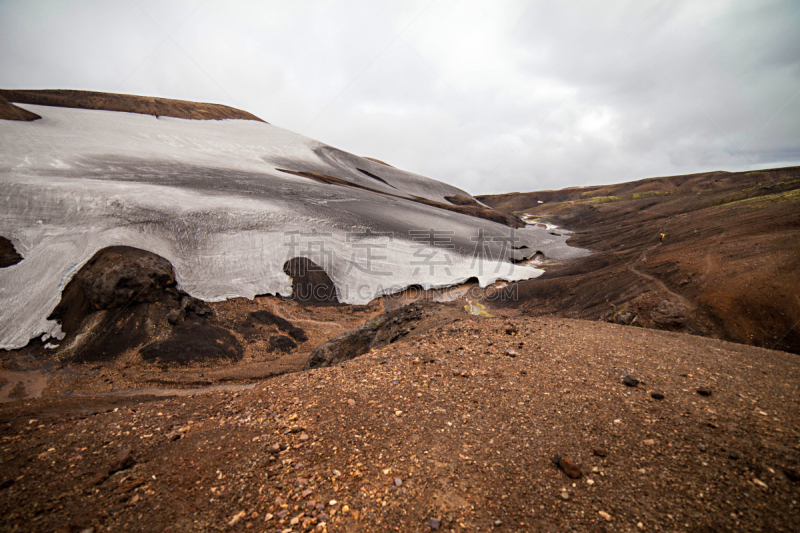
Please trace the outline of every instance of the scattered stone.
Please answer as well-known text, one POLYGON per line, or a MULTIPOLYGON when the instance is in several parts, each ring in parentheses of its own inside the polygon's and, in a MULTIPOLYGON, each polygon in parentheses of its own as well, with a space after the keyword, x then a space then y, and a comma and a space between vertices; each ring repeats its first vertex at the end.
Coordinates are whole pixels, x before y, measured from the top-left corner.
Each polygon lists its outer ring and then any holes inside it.
POLYGON ((132 454, 132 450, 129 446, 121 449, 117 455, 109 470, 109 475, 131 468, 136 464, 136 461, 132 454))
POLYGON ((174 430, 166 434, 165 438, 169 442, 175 441, 180 439, 184 437, 184 433, 178 430, 174 430))
POLYGON ((429 522, 430 528, 433 530, 439 530, 439 529, 441 525, 441 520, 437 519, 431 519, 429 522))
POLYGON ((658 391, 654 391, 650 393, 651 398, 652 398, 656 400, 663 400, 665 397, 663 393, 658 391))
POLYGON ((610 514, 604 511, 598 511, 598 514, 604 519, 608 522, 612 522, 612 518, 610 514))
POLYGON ((173 325, 176 325, 184 320, 186 315, 186 312, 184 308, 180 308, 178 309, 174 309, 168 313, 167 318, 168 322, 173 325))
POLYGON ((704 453, 706 452, 707 448, 704 444, 699 444, 698 447, 699 450, 704 453))
POLYGON ((560 495, 563 500, 569 500, 570 497, 568 492, 566 491, 562 491, 560 495))
POLYGON ((124 494, 144 484, 146 482, 143 480, 133 480, 119 486, 118 488, 114 490, 114 494, 124 494))
POLYGON ((505 351, 505 355, 509 357, 515 358, 517 356, 517 352, 513 350, 508 349, 505 351))
POLYGON ((655 445, 655 443, 654 439, 645 439, 643 442, 643 444, 647 446, 651 446, 655 445))
POLYGON ((632 375, 628 374, 629 375, 624 376, 623 381, 624 384, 629 387, 634 387, 638 386, 639 382, 637 378, 632 375))
POLYGON ((605 449, 599 448, 594 448, 592 451, 595 456, 603 458, 607 457, 607 452, 605 449))
POLYGON ((567 476, 573 479, 579 479, 583 474, 581 468, 568 458, 557 454, 552 459, 553 463, 563 470, 567 476))
POLYGON ((499 520, 495 520, 494 525, 497 527, 501 526, 502 524, 501 520, 497 519, 499 520))
POLYGON ((399 478, 394 478, 394 484, 396 487, 400 487, 402 484, 402 480, 399 478))
POLYGON ((766 483, 757 478, 753 478, 753 483, 760 487, 764 489, 768 489, 768 487, 766 483))
POLYGON ((348 399, 347 401, 348 405, 353 406, 354 406, 356 402, 355 401, 354 399, 348 399))
POLYGON ((733 460, 737 460, 741 458, 741 453, 736 450, 731 449, 730 451, 729 449, 728 457, 733 460))
POLYGON ((519 332, 518 331, 517 327, 509 323, 506 327, 506 334, 511 335, 515 335, 519 332))
POLYGON ((712 395, 713 392, 711 388, 707 387, 703 386, 705 387, 698 387, 696 391, 699 395, 707 397, 712 395))

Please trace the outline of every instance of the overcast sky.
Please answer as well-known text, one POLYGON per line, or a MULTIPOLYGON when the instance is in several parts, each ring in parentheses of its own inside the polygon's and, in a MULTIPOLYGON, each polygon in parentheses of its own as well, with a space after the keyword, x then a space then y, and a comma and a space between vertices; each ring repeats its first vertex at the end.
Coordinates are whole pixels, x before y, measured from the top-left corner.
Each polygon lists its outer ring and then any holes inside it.
POLYGON ((402 168, 451 183, 475 194, 552 189, 720 169, 729 171, 800 164, 800 1, 740 0, 594 2, 422 0, 382 1, 338 1, 122 0, 80 1, 0 0, 0 88, 64 88, 128 93, 221 103, 247 110, 269 122, 354 153, 378 158, 402 168))

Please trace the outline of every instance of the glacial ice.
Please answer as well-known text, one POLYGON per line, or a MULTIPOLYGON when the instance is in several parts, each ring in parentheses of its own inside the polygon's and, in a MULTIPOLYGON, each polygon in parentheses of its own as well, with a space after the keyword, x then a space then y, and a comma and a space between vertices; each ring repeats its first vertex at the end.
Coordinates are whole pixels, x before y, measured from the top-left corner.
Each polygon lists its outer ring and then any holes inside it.
POLYGON ((264 294, 291 295, 291 280, 283 271, 283 264, 292 257, 305 256, 322 266, 336 285, 338 300, 358 305, 414 284, 433 289, 477 278, 482 287, 501 279, 511 281, 534 278, 544 271, 508 262, 542 252, 550 259, 567 259, 587 252, 566 246, 567 233, 556 237, 543 228, 529 226, 515 231, 501 224, 414 202, 414 196, 447 203, 445 196, 469 194, 451 185, 365 159, 269 124, 244 120, 199 121, 116 112, 17 104, 43 117, 33 122, 0 121, 0 235, 10 239, 24 260, 0 271, 0 349, 24 347, 32 337, 63 338, 58 322, 47 320, 72 276, 101 248, 116 245, 134 246, 161 255, 172 263, 180 289, 208 302, 264 294), (275 169, 326 174, 378 192, 321 183, 275 169))

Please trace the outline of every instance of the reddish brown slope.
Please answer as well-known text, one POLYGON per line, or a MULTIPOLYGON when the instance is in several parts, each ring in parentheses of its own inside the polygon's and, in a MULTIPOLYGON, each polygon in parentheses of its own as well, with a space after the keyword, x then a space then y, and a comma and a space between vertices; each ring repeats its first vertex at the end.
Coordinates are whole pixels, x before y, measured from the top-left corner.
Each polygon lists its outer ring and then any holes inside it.
POLYGON ((798 293, 800 279, 800 167, 741 173, 718 172, 650 179, 614 185, 484 197, 478 198, 492 207, 534 215, 576 232, 569 243, 593 250, 594 255, 554 268, 538 279, 521 284, 518 306, 536 313, 556 312, 571 317, 602 318, 647 326, 712 336, 738 342, 800 353, 800 299, 798 293), (661 232, 667 234, 663 243, 658 239, 661 232))

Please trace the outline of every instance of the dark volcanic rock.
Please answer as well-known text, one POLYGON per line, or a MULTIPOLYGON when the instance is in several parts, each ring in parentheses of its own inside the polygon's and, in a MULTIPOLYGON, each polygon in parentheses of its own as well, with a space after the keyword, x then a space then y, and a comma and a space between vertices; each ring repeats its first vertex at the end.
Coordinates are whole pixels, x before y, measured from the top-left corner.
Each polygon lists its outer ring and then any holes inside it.
POLYGON ((293 279, 293 293, 290 299, 306 304, 338 304, 338 300, 335 285, 323 268, 306 257, 296 257, 286 262, 283 267, 284 272, 293 279))
POLYGON ((266 325, 276 325, 280 330, 285 332, 297 341, 303 342, 309 340, 304 330, 295 326, 289 321, 270 312, 265 310, 260 310, 250 314, 251 317, 266 325))
POLYGON ((382 347, 407 335, 410 331, 408 327, 423 317, 426 304, 416 303, 409 306, 397 309, 380 315, 368 321, 355 329, 345 332, 327 341, 312 352, 306 364, 305 369, 331 366, 367 353, 370 349, 382 347))
POLYGON ((97 309, 118 309, 134 303, 151 303, 157 301, 166 288, 175 286, 175 279, 172 265, 165 259, 147 251, 126 247, 110 247, 98 252, 76 276, 89 302, 97 309))
POLYGON ((281 335, 277 335, 271 337, 269 341, 270 347, 273 351, 279 351, 287 353, 298 346, 291 338, 281 335))
POLYGON ((623 381, 624 384, 629 387, 634 387, 638 386, 639 382, 639 380, 635 377, 634 376, 629 374, 629 375, 624 376, 623 381))
POLYGON ((175 309, 169 312, 167 316, 168 323, 175 325, 181 322, 185 319, 186 313, 185 309, 181 308, 179 309, 175 309))
POLYGON ((153 343, 143 348, 140 353, 145 360, 156 361, 164 366, 173 363, 181 365, 197 362, 218 362, 222 360, 239 360, 242 356, 242 349, 239 343, 233 335, 225 330, 194 319, 174 327, 166 340, 153 343))
POLYGON ((23 258, 16 250, 12 243, 7 239, 3 237, 0 237, 0 268, 4 268, 19 263, 23 258))
POLYGON ((183 296, 181 303, 181 307, 187 312, 192 312, 201 317, 204 317, 213 314, 213 310, 201 300, 190 296, 183 296))
POLYGON ((153 324, 164 324, 169 308, 181 307, 182 294, 174 287, 175 281, 172 266, 166 259, 147 251, 128 247, 111 247, 100 250, 79 270, 62 291, 61 300, 49 318, 61 322, 61 328, 67 335, 61 346, 73 346, 75 361, 92 361, 111 360, 128 350, 139 347, 159 332, 153 331, 153 324), (164 302, 163 310, 154 314, 151 304, 155 302, 164 302))

